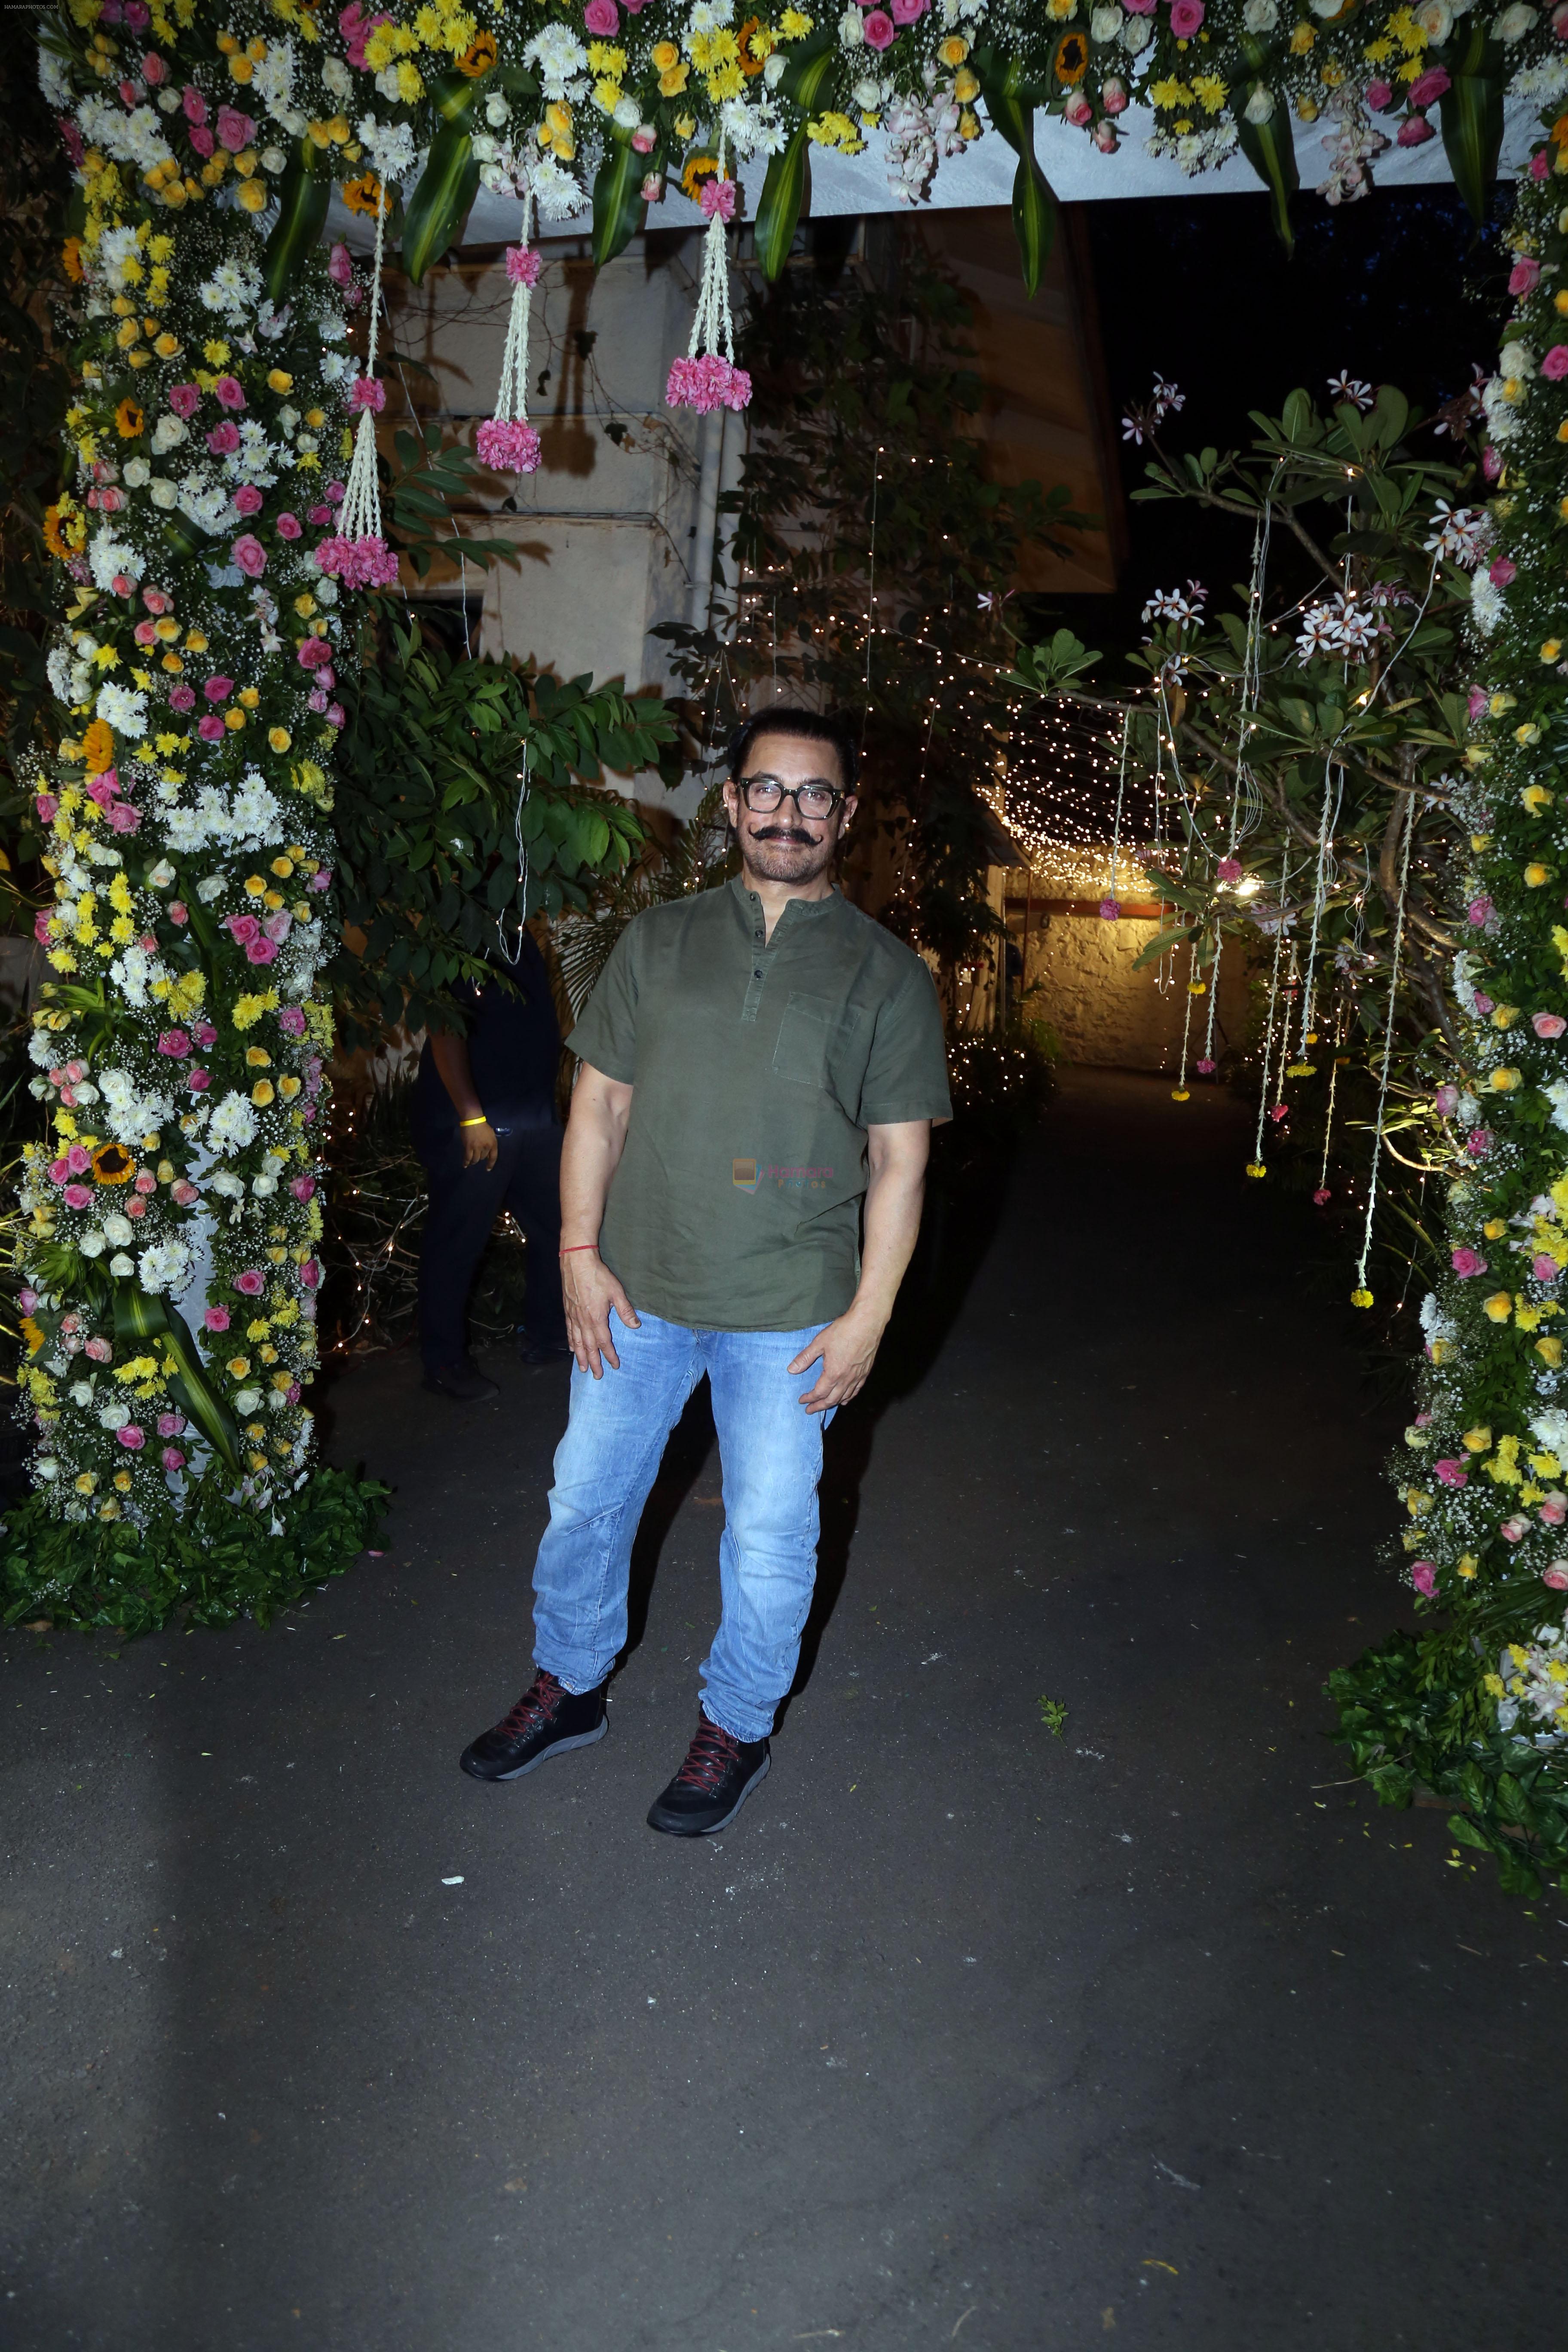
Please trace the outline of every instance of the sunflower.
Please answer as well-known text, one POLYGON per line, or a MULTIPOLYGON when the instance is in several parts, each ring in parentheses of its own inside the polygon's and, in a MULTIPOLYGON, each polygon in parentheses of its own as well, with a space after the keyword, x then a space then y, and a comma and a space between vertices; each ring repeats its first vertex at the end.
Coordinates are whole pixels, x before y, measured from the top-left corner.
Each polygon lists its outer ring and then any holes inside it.
POLYGON ((343 201, 349 211, 374 216, 378 210, 384 211, 390 208, 383 185, 374 173, 367 172, 344 183, 342 191, 343 201))
POLYGON ((747 18, 741 27, 737 36, 740 68, 746 77, 753 77, 763 72, 766 55, 755 53, 751 46, 752 39, 762 29, 760 19, 754 16, 747 18))
POLYGON ((698 199, 701 182, 718 172, 717 160, 714 156, 698 153, 689 158, 681 174, 680 184, 684 193, 694 202, 698 199))
POLYGON ((1082 33, 1075 31, 1066 34, 1058 46, 1053 62, 1056 77, 1063 85, 1074 86, 1082 80, 1086 73, 1089 60, 1088 44, 1082 33))
POLYGON ((102 774, 114 764, 115 756, 113 733, 108 723, 100 718, 94 718, 85 730, 82 739, 82 754, 89 775, 93 776, 102 774))
POLYGON ((85 517, 72 500, 63 497, 60 501, 47 509, 44 520, 44 537, 50 552, 58 560, 66 562, 84 545, 86 535, 85 517))
POLYGON ((82 281, 84 274, 81 254, 81 241, 79 237, 73 236, 67 238, 62 250, 61 260, 67 277, 70 281, 79 283, 82 281))
POLYGON ((93 1154, 92 1169, 95 1181, 103 1185, 118 1186, 128 1182, 135 1171, 135 1162, 132 1154, 120 1145, 110 1143, 100 1147, 93 1154))
POLYGON ((19 1329, 26 1343, 29 1357, 36 1355, 45 1344, 46 1333, 31 1316, 24 1316, 20 1321, 19 1329))
POLYGON ((119 404, 115 412, 115 425, 120 436, 126 439, 138 437, 144 428, 144 415, 142 408, 132 398, 125 397, 119 404))
POLYGON ((468 78, 477 79, 490 71, 497 60, 497 45, 494 36, 488 32, 480 32, 458 62, 458 70, 468 78))

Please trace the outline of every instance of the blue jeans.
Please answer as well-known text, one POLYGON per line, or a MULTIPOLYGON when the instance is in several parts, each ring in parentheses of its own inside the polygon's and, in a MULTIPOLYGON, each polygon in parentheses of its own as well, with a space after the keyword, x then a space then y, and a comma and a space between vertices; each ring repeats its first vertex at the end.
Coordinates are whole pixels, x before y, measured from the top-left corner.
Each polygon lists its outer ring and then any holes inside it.
POLYGON ((700 1669, 702 1711, 709 1720, 745 1742, 765 1738, 793 1679, 815 1582, 823 1429, 831 1413, 808 1413, 798 1401, 818 1377, 820 1366, 790 1377, 784 1369, 824 1326, 786 1332, 693 1330, 644 1312, 635 1331, 612 1316, 612 1335, 621 1369, 605 1368, 602 1380, 573 1369, 569 1426, 555 1456, 550 1519, 535 1566, 535 1663, 578 1694, 603 1683, 626 1640, 629 1562, 637 1528, 670 1433, 704 1370, 708 1373, 721 1454, 725 1521, 720 1545, 721 1621, 711 1651, 700 1669))

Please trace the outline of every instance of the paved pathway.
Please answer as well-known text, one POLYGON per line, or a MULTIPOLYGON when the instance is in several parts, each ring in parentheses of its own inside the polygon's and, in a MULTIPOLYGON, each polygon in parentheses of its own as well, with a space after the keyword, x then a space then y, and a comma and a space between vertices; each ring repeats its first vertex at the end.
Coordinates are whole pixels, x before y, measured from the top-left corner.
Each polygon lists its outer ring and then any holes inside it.
POLYGON ((398 1481, 391 1548, 278 1626, 108 1645, 15 1637, 0 1647, 9 2089, 0 2338, 9 2352, 764 2352, 806 2345, 860 2352, 1061 2352, 1107 2342, 1193 2352, 1554 2352, 1563 2338, 1558 2286, 1567 1905, 1507 1905, 1486 1876, 1447 1868, 1441 1815, 1382 1813, 1345 1786, 1319 1694, 1324 1670, 1394 1617, 1397 1596, 1370 1555, 1392 1512, 1377 1470, 1390 1416, 1368 1412, 1338 1308, 1314 1303, 1282 1251, 1299 1215, 1244 1185, 1235 1114, 1211 1098, 1178 1112, 1157 1083, 1077 1075, 1019 1163, 999 1229, 933 1361, 908 1343, 874 1407, 844 1415, 831 1443, 825 1582, 835 1600, 764 1788, 724 1838, 684 1845, 648 1833, 642 1812, 684 1748, 715 1599, 716 1464, 695 1421, 682 1432, 649 1517, 658 1571, 604 1744, 508 1790, 465 1781, 456 1753, 526 1679, 527 1580, 565 1381, 500 1361, 500 1404, 468 1414, 424 1400, 405 1358, 382 1360, 338 1384, 334 1446, 398 1481), (1068 1707, 1059 1739, 1041 1725, 1042 1696, 1068 1707))

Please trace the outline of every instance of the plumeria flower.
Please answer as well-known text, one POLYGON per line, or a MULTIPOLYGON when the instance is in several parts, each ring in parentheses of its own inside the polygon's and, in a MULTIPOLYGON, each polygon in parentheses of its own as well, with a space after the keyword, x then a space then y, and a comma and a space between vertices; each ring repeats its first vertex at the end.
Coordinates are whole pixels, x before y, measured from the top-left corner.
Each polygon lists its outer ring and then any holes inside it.
POLYGON ((1432 518, 1434 531, 1424 542, 1424 551, 1436 553, 1471 570, 1483 555, 1492 535, 1491 519, 1484 509, 1465 507, 1451 509, 1444 499, 1435 501, 1432 518))
POLYGON ((1156 423, 1167 414, 1179 412, 1184 405, 1184 394, 1173 384, 1155 375, 1153 388, 1153 403, 1156 423))
POLYGON ((1371 386, 1363 380, 1351 378, 1346 371, 1328 381, 1328 389, 1334 402, 1349 402, 1363 412, 1371 408, 1373 404, 1373 397, 1371 386))

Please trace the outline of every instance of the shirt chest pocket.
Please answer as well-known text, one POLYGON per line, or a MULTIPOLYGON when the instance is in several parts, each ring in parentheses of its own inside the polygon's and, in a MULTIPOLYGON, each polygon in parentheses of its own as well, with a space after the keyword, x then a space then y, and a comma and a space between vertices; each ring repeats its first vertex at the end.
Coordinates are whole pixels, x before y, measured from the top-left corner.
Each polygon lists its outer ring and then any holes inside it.
POLYGON ((790 1083, 830 1093, 853 1118, 858 1108, 865 1056, 860 1013, 834 1001, 800 992, 792 992, 782 1020, 772 1065, 774 1075, 790 1083))

